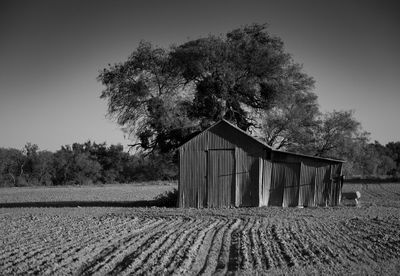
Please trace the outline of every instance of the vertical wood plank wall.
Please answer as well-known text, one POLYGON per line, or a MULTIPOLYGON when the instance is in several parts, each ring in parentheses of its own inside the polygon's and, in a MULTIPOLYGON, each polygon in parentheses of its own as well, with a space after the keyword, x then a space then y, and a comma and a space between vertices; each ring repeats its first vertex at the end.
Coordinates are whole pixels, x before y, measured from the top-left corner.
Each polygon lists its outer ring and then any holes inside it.
POLYGON ((282 167, 281 168, 285 171, 283 172, 284 176, 284 184, 283 182, 284 188, 282 207, 293 207, 298 206, 299 189, 300 173, 300 163, 282 163, 282 167))
POLYGON ((341 185, 339 178, 341 174, 342 163, 315 159, 311 157, 296 155, 289 153, 273 151, 243 133, 226 124, 220 124, 200 134, 179 148, 180 163, 179 182, 179 206, 199 208, 207 207, 254 206, 313 206, 338 205, 340 201, 341 185))
POLYGON ((209 159, 207 170, 208 170, 207 179, 207 207, 229 207, 235 205, 234 192, 235 169, 234 166, 235 165, 234 158, 234 150, 208 150, 208 161, 209 159))
POLYGON ((285 179, 285 171, 283 163, 272 162, 272 168, 270 190, 269 200, 268 205, 271 206, 282 206, 283 200, 284 187, 285 179))
POLYGON ((265 153, 263 146, 255 141, 249 140, 248 136, 237 131, 226 125, 220 125, 208 131, 203 132, 184 145, 180 149, 179 199, 179 207, 200 207, 259 206, 259 158, 262 158, 265 153), (232 168, 232 177, 226 176, 232 168), (218 187, 216 183, 222 183, 222 187, 218 187))
POLYGON ((262 174, 262 186, 261 195, 260 206, 268 206, 269 202, 271 185, 272 167, 272 161, 263 159, 262 162, 263 162, 262 167, 263 165, 262 174))
POLYGON ((315 181, 316 179, 316 169, 315 167, 308 164, 302 163, 301 162, 300 176, 299 199, 298 205, 301 206, 315 206, 315 199, 316 183, 320 183, 315 181))
POLYGON ((341 187, 340 177, 342 164, 326 164, 315 162, 272 162, 272 170, 268 205, 273 206, 293 207, 296 206, 335 206, 340 203, 341 187))

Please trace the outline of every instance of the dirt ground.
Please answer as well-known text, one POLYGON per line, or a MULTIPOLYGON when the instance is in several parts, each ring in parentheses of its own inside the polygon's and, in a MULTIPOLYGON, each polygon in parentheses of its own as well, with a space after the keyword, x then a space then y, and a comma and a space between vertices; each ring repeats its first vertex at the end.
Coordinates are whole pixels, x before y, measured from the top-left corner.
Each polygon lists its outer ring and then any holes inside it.
POLYGON ((400 184, 349 184, 344 186, 344 192, 361 191, 360 207, 355 207, 353 201, 345 200, 341 206, 318 208, 280 208, 276 207, 260 208, 203 209, 155 208, 75 207, 53 208, 0 208, 0 275, 30 274, 49 275, 143 275, 182 275, 257 274, 279 275, 283 274, 304 275, 400 275, 400 184))

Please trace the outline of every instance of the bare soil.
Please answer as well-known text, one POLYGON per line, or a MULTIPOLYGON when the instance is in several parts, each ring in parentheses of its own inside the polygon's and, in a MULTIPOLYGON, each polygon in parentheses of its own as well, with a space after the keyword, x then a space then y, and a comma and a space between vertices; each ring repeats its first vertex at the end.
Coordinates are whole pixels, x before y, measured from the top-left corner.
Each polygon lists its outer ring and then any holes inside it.
POLYGON ((343 201, 342 206, 319 208, 280 208, 276 207, 260 208, 202 209, 154 208, 76 207, 54 208, 0 208, 0 275, 24 275, 28 274, 51 275, 204 275, 234 274, 303 275, 378 275, 400 275, 400 184, 346 184, 343 191, 361 191, 361 202, 358 208, 353 201, 343 201))

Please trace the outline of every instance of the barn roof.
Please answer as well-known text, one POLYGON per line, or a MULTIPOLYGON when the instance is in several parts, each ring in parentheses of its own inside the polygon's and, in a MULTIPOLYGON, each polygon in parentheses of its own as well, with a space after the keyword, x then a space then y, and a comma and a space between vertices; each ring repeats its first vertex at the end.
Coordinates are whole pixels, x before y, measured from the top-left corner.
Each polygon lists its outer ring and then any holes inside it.
MULTIPOLYGON (((317 160, 321 160, 337 162, 341 162, 341 163, 345 162, 344 160, 340 160, 336 159, 328 158, 321 157, 308 155, 296 153, 274 149, 266 143, 248 134, 248 133, 224 119, 221 119, 221 120, 215 123, 197 135, 199 135, 221 124, 225 124, 239 132, 240 132, 245 135, 250 139, 258 143, 264 147, 269 149, 274 152, 277 152, 292 155, 298 156, 305 157, 317 160)), ((190 142, 190 140, 180 146, 181 147, 186 144, 190 142)))

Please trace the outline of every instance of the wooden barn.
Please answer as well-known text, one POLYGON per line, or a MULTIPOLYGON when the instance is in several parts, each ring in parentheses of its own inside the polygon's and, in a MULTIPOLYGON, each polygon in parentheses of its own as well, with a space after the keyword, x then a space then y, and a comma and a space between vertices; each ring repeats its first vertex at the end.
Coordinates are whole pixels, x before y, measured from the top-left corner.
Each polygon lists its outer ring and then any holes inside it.
POLYGON ((277 206, 334 206, 339 204, 343 179, 341 174, 343 161, 298 154, 275 150, 225 120, 221 120, 184 144, 179 148, 180 162, 179 187, 179 206, 201 208, 208 207, 277 206))

